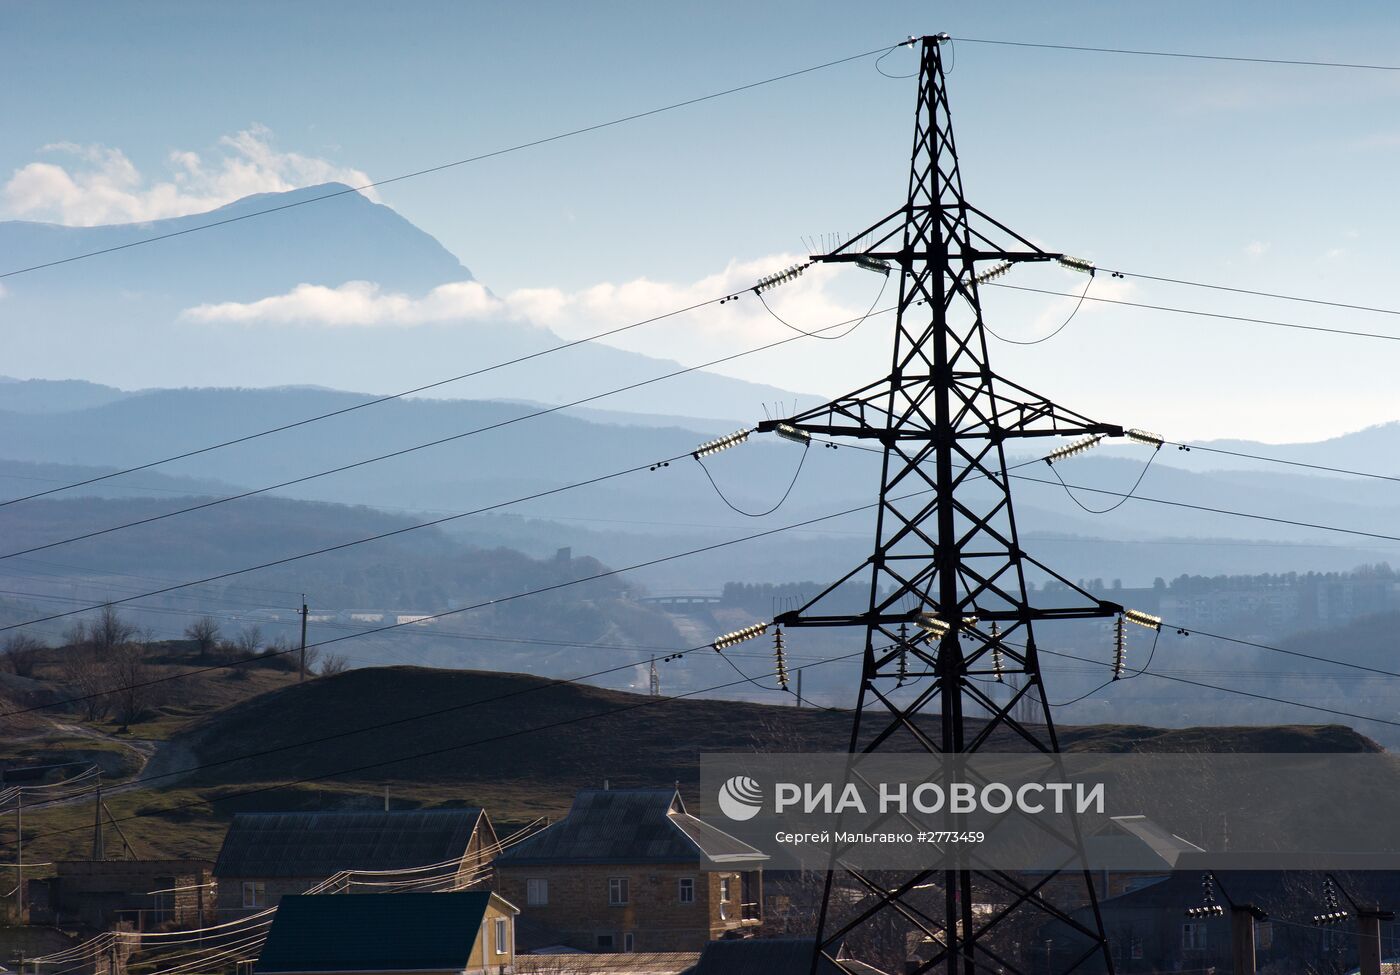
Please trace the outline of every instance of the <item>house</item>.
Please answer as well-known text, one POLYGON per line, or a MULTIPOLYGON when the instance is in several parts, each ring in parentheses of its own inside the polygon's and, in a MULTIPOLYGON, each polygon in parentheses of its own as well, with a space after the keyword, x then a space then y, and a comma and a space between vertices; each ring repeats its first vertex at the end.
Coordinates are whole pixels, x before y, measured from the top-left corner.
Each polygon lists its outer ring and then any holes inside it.
POLYGON ((762 922, 762 853, 687 813, 677 790, 600 790, 580 791, 567 817, 505 851, 496 861, 497 884, 504 897, 521 905, 526 921, 521 930, 522 946, 563 945, 600 952, 698 952, 710 940, 754 934, 762 922))
MULTIPOLYGON (((1178 859, 1177 870, 1162 881, 1100 901, 1099 908, 1117 972, 1130 974, 1215 969, 1228 972, 1231 962, 1231 919, 1228 911, 1218 916, 1188 916, 1188 909, 1203 905, 1203 874, 1223 857, 1218 853, 1208 860, 1187 854, 1178 859)), ((1256 956, 1261 970, 1295 971, 1297 959, 1332 957, 1341 972, 1357 964, 1357 942, 1354 916, 1334 925, 1316 926, 1308 920, 1325 909, 1322 892, 1325 874, 1307 871, 1215 870, 1214 901, 1255 905, 1269 915, 1255 923, 1256 956)), ((1340 874, 1351 893, 1361 903, 1400 907, 1400 872, 1365 870, 1340 874)), ((1063 958, 1059 949, 1072 941, 1061 923, 1055 921, 1042 930, 1041 939, 1052 941, 1056 958, 1063 958)), ((1400 940, 1400 924, 1385 921, 1381 927, 1384 954, 1389 957, 1400 940)), ((1090 916, 1085 907, 1072 913, 1081 923, 1090 916)))
POLYGON ((698 960, 698 952, 630 953, 547 952, 538 950, 534 953, 518 955, 516 961, 516 975, 688 975, 698 960))
POLYGON ((224 915, 243 915, 277 905, 283 895, 298 894, 342 870, 394 872, 435 864, 457 864, 457 874, 463 884, 483 876, 498 845, 495 832, 483 809, 473 807, 394 811, 352 811, 237 814, 230 826, 213 871, 218 883, 218 911, 224 915))
POLYGON ((403 893, 350 896, 320 895, 283 895, 263 949, 254 969, 257 975, 318 975, 352 972, 368 975, 497 975, 514 972, 514 924, 517 908, 494 893, 483 890, 448 893, 403 893))
MULTIPOLYGON (((715 941, 705 946, 695 967, 684 975, 811 975, 815 943, 813 939, 759 939, 715 941)), ((881 971, 867 964, 847 958, 839 952, 840 966, 823 957, 816 969, 816 975, 884 975, 881 971)))
POLYGON ((100 930, 118 922, 127 922, 134 930, 144 931, 168 924, 195 927, 214 921, 215 887, 209 861, 120 859, 59 861, 54 866, 54 876, 26 881, 30 923, 84 924, 100 930))

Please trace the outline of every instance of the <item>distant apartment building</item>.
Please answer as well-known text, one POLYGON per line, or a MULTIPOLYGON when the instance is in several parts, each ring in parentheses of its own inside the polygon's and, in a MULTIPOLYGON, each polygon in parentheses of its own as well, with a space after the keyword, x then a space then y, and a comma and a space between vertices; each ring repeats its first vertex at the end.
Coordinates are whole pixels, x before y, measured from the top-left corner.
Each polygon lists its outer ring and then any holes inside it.
POLYGON ((498 890, 523 911, 519 935, 522 947, 535 948, 555 945, 600 952, 699 952, 709 940, 753 934, 762 923, 762 866, 765 855, 688 813, 677 790, 601 790, 580 791, 566 818, 505 851, 496 861, 498 890))
POLYGON ((284 895, 299 894, 342 870, 397 872, 435 864, 454 869, 463 883, 483 877, 498 846, 495 831, 482 808, 465 808, 393 811, 274 812, 237 814, 227 833, 213 871, 218 883, 218 910, 225 916, 239 916, 276 906, 284 895))

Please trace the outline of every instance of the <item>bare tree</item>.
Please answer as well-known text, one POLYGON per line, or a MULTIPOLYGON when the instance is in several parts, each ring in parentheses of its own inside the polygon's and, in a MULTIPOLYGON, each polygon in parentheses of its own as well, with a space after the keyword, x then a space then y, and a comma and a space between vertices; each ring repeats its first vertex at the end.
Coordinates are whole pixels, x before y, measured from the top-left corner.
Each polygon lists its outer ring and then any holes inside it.
POLYGON ((342 673, 349 669, 349 662, 346 657, 331 653, 326 653, 321 656, 318 671, 318 676, 334 676, 342 673))
POLYGON ((156 686, 152 681, 156 670, 149 664, 154 640, 153 634, 146 630, 139 640, 128 641, 113 650, 110 659, 110 675, 112 679, 112 705, 115 718, 124 730, 132 723, 139 720, 156 701, 156 686))
POLYGON ((0 664, 18 677, 32 677, 37 666, 41 651, 46 648, 44 643, 38 639, 25 633, 17 633, 6 637, 0 648, 0 664))
POLYGON ((263 638, 260 628, 254 624, 243 628, 237 636, 235 644, 240 653, 246 656, 253 656, 261 650, 263 645, 263 638))
POLYGON ((133 640, 137 633, 136 627, 124 620, 111 604, 104 607, 96 619, 86 624, 75 624, 65 636, 69 644, 62 660, 62 670, 65 681, 77 692, 75 701, 82 715, 89 721, 99 720, 109 714, 113 705, 113 689, 117 682, 114 671, 119 651, 133 640))
POLYGON ((197 652, 201 657, 208 656, 218 647, 220 636, 220 628, 216 620, 208 615, 196 620, 185 629, 184 636, 189 640, 195 643, 197 652))
POLYGON ((133 640, 138 634, 137 628, 122 618, 120 614, 113 605, 107 604, 101 610, 96 620, 92 621, 87 628, 88 641, 99 654, 107 654, 116 648, 133 640))

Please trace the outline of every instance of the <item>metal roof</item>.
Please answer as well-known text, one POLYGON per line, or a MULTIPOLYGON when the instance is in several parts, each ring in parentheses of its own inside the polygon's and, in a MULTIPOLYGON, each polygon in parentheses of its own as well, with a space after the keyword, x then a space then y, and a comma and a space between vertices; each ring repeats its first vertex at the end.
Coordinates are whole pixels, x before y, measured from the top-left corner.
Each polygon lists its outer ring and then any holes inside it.
POLYGON ((585 790, 578 793, 567 817, 503 852, 496 861, 503 866, 552 863, 691 863, 699 861, 753 867, 767 859, 764 854, 709 824, 687 814, 679 793, 674 790, 585 790))
POLYGON ((483 814, 481 808, 473 808, 362 812, 238 813, 229 828, 214 869, 215 876, 241 878, 323 878, 341 870, 397 870, 462 858, 483 814))
MULTIPOLYGON (((702 951, 698 964, 685 975, 810 975, 814 946, 813 939, 741 939, 709 942, 702 951)), ((842 958, 842 968, 824 957, 817 969, 817 975, 841 975, 845 972, 858 972, 864 975, 883 975, 880 971, 863 963, 842 958)))
POLYGON ((491 896, 489 891, 470 892, 373 894, 349 896, 323 895, 291 895, 282 897, 255 970, 259 973, 299 972, 460 971, 466 968, 491 896))

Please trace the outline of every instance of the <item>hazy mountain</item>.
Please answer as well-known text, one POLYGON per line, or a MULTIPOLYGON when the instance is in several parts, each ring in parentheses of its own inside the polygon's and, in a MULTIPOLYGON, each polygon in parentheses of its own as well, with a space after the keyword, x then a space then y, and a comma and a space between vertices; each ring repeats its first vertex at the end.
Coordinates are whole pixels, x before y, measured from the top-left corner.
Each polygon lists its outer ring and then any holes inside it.
MULTIPOLYGON (((354 280, 374 283, 384 292, 422 297, 439 285, 472 280, 470 272, 435 239, 392 210, 354 192, 297 206, 302 201, 346 189, 340 183, 250 197, 205 214, 131 225, 74 227, 18 221, 0 222, 0 269, 30 267, 165 234, 172 238, 7 278, 0 304, 7 372, 20 375, 86 379, 125 387, 240 386, 256 375, 260 386, 308 384, 388 392, 475 370, 560 345, 564 341, 547 329, 520 322, 460 321, 405 327, 213 324, 181 319, 182 312, 204 303, 249 302, 286 293, 302 283, 336 288, 354 280), (253 220, 242 219, 255 211, 291 207, 253 220), (184 231, 212 222, 223 226, 201 234, 184 231)), ((678 364, 602 346, 586 345, 438 390, 438 395, 564 402, 675 372, 678 364)), ((695 372, 598 403, 601 407, 704 416, 747 417, 763 403, 795 398, 791 391, 695 372)), ((0 395, 0 409, 28 409, 0 395)))
POLYGON ((0 375, 0 410, 19 413, 63 412, 104 405, 126 397, 130 393, 113 387, 77 380, 21 380, 0 375))
MULTIPOLYGON (((503 422, 497 429, 282 489, 283 496, 436 514, 476 509, 614 471, 680 456, 669 468, 635 474, 454 522, 446 530, 475 545, 504 545, 544 558, 566 545, 615 565, 624 565, 870 504, 878 479, 878 456, 864 451, 801 447, 764 436, 707 460, 707 469, 731 502, 749 512, 765 511, 781 498, 801 461, 804 467, 785 506, 765 519, 749 519, 730 510, 689 453, 722 421, 636 416, 617 411, 549 415, 512 422, 539 407, 498 401, 416 399, 392 402, 112 481, 90 490, 112 497, 151 496, 180 508, 172 493, 232 493, 233 487, 262 487, 503 422)), ((1102 516, 1081 511, 1042 463, 1015 470, 1019 524, 1035 555, 1071 578, 1120 578, 1130 585, 1148 585, 1156 576, 1344 569, 1397 556, 1393 542, 1183 507, 1131 501, 1102 516)), ((21 414, 0 410, 0 454, 12 460, 0 469, 7 498, 92 474, 89 469, 129 466, 365 401, 362 394, 310 388, 147 390, 92 408, 21 414)), ((1400 495, 1384 481, 1346 481, 1276 468, 1265 471, 1192 472, 1176 466, 1181 453, 1165 449, 1138 489, 1146 498, 1400 535, 1400 495)), ((712 590, 727 582, 833 578, 869 555, 872 514, 867 510, 766 539, 650 567, 640 579, 668 590, 712 590)), ((1123 492, 1133 485, 1149 453, 1140 447, 1135 458, 1087 455, 1054 468, 1073 485, 1123 492)), ((1119 498, 1076 489, 1074 495, 1090 509, 1108 508, 1119 498)), ((5 518, 24 518, 24 505, 0 510, 5 518)))

